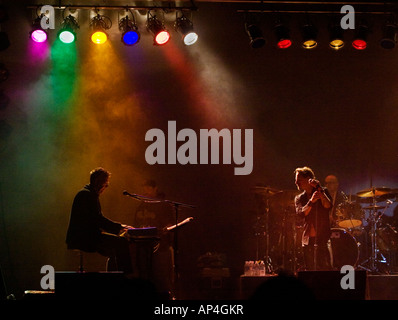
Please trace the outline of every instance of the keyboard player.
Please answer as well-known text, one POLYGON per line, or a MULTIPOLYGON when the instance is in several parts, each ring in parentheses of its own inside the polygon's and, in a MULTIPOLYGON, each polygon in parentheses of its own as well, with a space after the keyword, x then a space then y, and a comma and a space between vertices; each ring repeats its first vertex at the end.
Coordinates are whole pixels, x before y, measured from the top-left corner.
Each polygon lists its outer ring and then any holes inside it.
POLYGON ((125 237, 119 236, 126 230, 132 227, 113 221, 105 217, 102 213, 99 197, 105 191, 109 184, 111 173, 104 169, 99 167, 90 172, 90 183, 83 187, 76 195, 73 201, 66 238, 67 249, 77 249, 86 252, 96 252, 106 257, 111 258, 108 267, 109 271, 123 271, 126 275, 133 274, 132 261, 130 256, 129 241, 125 237))

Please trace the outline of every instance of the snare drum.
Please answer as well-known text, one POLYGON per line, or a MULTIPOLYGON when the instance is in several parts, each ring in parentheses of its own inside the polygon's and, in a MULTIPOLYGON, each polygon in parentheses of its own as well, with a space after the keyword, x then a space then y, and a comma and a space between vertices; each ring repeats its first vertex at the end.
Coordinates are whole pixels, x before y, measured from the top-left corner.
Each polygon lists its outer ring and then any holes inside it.
POLYGON ((346 265, 350 265, 355 268, 358 262, 359 258, 359 244, 353 236, 349 234, 346 230, 338 228, 331 228, 330 244, 331 258, 332 262, 332 266, 340 270, 342 266, 346 265))

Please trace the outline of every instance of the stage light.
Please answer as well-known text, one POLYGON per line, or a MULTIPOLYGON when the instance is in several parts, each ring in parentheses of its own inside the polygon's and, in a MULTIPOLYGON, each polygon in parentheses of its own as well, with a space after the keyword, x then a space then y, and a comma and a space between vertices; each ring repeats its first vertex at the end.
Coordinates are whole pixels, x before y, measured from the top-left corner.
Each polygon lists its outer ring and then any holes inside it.
POLYGON ((290 38, 290 32, 288 28, 285 25, 281 24, 277 24, 274 29, 277 40, 277 47, 281 49, 285 49, 290 47, 292 43, 291 39, 290 38))
POLYGON ((392 23, 387 23, 387 24, 383 26, 383 35, 382 39, 380 43, 382 48, 387 49, 392 49, 395 47, 397 40, 397 34, 396 36, 397 30, 397 25, 396 25, 392 23))
POLYGON ((0 51, 7 49, 10 45, 10 43, 7 33, 1 31, 0 34, 0 51))
MULTIPOLYGON (((0 51, 2 51, 6 49, 10 46, 10 43, 8 35, 6 32, 0 31, 0 51)), ((2 23, 8 20, 9 18, 8 14, 5 8, 6 7, 4 7, 0 5, 0 23, 2 23)))
POLYGON ((66 44, 68 44, 73 43, 76 39, 76 31, 79 27, 79 26, 75 18, 71 15, 70 15, 65 18, 63 22, 62 21, 61 29, 58 34, 58 37, 60 41, 66 44))
POLYGON ((253 48, 259 48, 263 47, 266 43, 265 37, 264 39, 261 29, 256 25, 250 23, 246 23, 245 26, 245 30, 250 40, 250 46, 253 48))
POLYGON ((91 27, 92 25, 93 32, 91 36, 91 41, 95 44, 102 44, 106 42, 108 38, 108 34, 104 31, 110 28, 112 24, 111 20, 107 17, 97 14, 96 16, 92 18, 91 23, 91 27))
POLYGON ((313 24, 309 23, 305 25, 304 24, 302 31, 302 35, 303 39, 302 46, 305 49, 312 49, 316 47, 317 47, 317 36, 318 30, 313 24))
POLYGON ((363 50, 367 48, 367 37, 369 33, 369 29, 365 24, 361 24, 356 30, 355 36, 353 41, 352 42, 352 46, 357 50, 363 50))
POLYGON ((177 16, 178 12, 176 14, 176 18, 175 27, 176 31, 180 33, 182 36, 184 44, 188 46, 193 44, 197 42, 198 38, 198 36, 196 32, 194 32, 193 25, 192 21, 185 16, 183 15, 180 17, 177 16))
POLYGON ((30 37, 34 42, 38 43, 42 43, 46 41, 48 37, 46 31, 42 29, 40 22, 42 17, 41 15, 40 17, 36 18, 33 24, 32 29, 30 33, 30 37))
POLYGON ((0 82, 6 81, 9 77, 9 73, 10 74, 8 69, 7 69, 3 63, 0 63, 0 82))
POLYGON ((153 34, 154 40, 154 45, 162 45, 166 44, 169 40, 170 39, 170 35, 169 33, 164 26, 162 22, 157 19, 156 16, 152 16, 149 11, 148 13, 147 22, 147 29, 153 34))
POLYGON ((138 28, 135 23, 135 21, 133 21, 126 16, 124 18, 119 21, 119 28, 122 32, 122 34, 121 41, 127 46, 131 46, 137 44, 140 40, 140 33, 138 32, 138 28))
POLYGON ((47 39, 47 34, 44 30, 40 29, 35 29, 37 30, 32 31, 31 36, 32 40, 38 43, 41 43, 46 41, 47 39))
POLYGON ((102 44, 106 42, 108 38, 107 34, 105 32, 101 31, 97 31, 92 34, 91 39, 94 44, 102 44))
POLYGON ((344 41, 343 34, 343 30, 340 25, 336 24, 330 27, 329 34, 330 32, 329 46, 330 48, 337 51, 344 47, 345 42, 344 41))

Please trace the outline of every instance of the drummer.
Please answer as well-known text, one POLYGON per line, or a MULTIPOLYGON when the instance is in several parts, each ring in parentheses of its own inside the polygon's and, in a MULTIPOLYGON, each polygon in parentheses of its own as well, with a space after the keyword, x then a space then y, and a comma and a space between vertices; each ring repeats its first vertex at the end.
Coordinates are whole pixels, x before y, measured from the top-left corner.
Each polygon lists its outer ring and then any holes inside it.
POLYGON ((340 190, 339 186, 339 182, 338 178, 334 175, 331 174, 325 177, 325 185, 327 188, 331 196, 331 198, 333 205, 332 209, 330 212, 330 217, 331 225, 333 226, 337 226, 338 217, 336 213, 336 209, 339 208, 340 204, 345 202, 348 199, 344 192, 340 190))

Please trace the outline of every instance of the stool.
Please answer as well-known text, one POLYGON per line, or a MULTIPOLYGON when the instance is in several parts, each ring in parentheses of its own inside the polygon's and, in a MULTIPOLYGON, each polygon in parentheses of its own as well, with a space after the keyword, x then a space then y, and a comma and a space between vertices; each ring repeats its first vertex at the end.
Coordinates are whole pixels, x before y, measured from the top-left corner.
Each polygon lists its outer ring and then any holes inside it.
POLYGON ((79 256, 79 265, 78 272, 79 272, 83 273, 84 271, 84 252, 81 250, 77 249, 73 249, 73 251, 77 252, 79 256))

